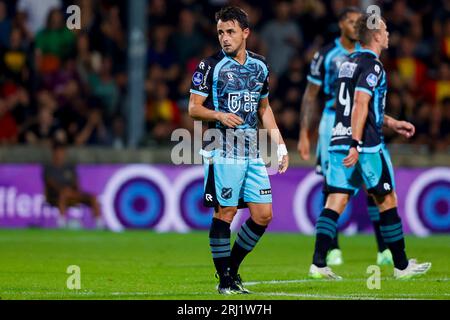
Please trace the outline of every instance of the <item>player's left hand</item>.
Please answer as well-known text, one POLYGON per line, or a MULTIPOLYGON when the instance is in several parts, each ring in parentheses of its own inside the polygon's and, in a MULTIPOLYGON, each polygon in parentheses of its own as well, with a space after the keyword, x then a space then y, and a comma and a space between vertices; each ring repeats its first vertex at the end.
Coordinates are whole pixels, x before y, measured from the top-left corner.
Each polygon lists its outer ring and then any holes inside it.
POLYGON ((281 162, 279 162, 279 166, 278 171, 280 174, 285 173, 289 165, 289 157, 288 155, 284 155, 282 158, 281 162))
POLYGON ((398 133, 403 136, 407 138, 411 138, 414 134, 415 132, 415 128, 413 124, 409 122, 405 121, 397 121, 395 124, 393 129, 398 133))
POLYGON ((347 156, 343 161, 344 166, 348 168, 352 167, 357 163, 359 158, 359 154, 355 147, 349 149, 349 152, 347 156))

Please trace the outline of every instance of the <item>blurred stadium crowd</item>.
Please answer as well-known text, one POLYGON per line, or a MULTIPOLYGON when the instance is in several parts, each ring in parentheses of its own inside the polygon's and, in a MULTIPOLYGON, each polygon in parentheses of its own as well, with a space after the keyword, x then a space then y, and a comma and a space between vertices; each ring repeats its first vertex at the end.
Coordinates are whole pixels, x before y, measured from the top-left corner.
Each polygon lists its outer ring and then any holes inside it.
MULTIPOLYGON (((64 1, 60 0, 0 0, 0 143, 4 145, 17 144, 48 144, 55 138, 76 145, 98 145, 119 148, 126 148, 127 34, 127 1, 95 0, 64 1), (72 4, 80 5, 82 30, 69 31, 65 23, 66 7, 72 4)), ((329 1, 307 0, 278 1, 174 0, 148 0, 148 41, 145 109, 146 133, 141 146, 169 143, 172 130, 179 127, 193 129, 193 123, 187 114, 191 77, 200 59, 219 50, 213 13, 225 4, 238 5, 248 12, 252 26, 252 33, 248 43, 248 49, 266 56, 271 70, 270 86, 271 104, 289 148, 295 150, 299 129, 299 109, 310 61, 315 51, 338 36, 337 14, 347 5, 360 6, 360 1, 333 0, 329 1)), ((418 0, 374 1, 381 7, 390 33, 390 48, 381 57, 390 77, 386 113, 414 122, 417 130, 416 136, 410 142, 386 133, 389 142, 408 143, 430 151, 449 152, 450 138, 450 0, 422 1, 418 0)))

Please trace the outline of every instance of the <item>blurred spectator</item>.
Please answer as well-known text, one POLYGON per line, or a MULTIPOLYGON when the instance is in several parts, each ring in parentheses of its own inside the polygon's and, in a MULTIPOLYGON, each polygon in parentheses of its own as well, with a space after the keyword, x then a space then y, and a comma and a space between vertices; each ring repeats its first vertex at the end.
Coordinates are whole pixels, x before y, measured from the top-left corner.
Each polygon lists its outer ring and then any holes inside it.
POLYGON ((412 91, 416 91, 420 85, 424 82, 426 74, 426 67, 420 60, 415 57, 414 53, 417 45, 412 38, 408 37, 403 37, 400 41, 399 52, 398 57, 395 61, 397 69, 404 84, 412 91))
POLYGON ((63 61, 73 55, 75 46, 75 37, 74 33, 68 30, 64 22, 64 18, 59 9, 52 9, 48 15, 46 27, 36 34, 36 59, 39 70, 44 73, 49 73, 57 71, 61 66, 63 61))
POLYGON ((39 112, 35 122, 26 130, 25 135, 25 141, 29 144, 41 145, 50 147, 52 141, 55 140, 62 141, 66 141, 65 131, 61 128, 58 122, 54 117, 52 111, 48 108, 42 108, 39 112))
POLYGON ((125 29, 122 25, 120 14, 118 6, 113 6, 107 10, 107 13, 101 25, 101 45, 99 49, 102 54, 111 58, 114 63, 111 70, 114 73, 120 72, 125 69, 126 51, 126 34, 125 29))
POLYGON ((100 107, 96 106, 95 107, 91 106, 91 109, 85 118, 80 119, 78 134, 76 135, 74 143, 77 145, 108 145, 108 132, 102 116, 102 113, 100 107))
POLYGON ((155 26, 150 39, 147 60, 148 65, 155 64, 159 64, 163 68, 167 70, 176 65, 176 60, 172 50, 168 47, 168 43, 170 34, 170 30, 169 26, 164 25, 155 26))
POLYGON ((288 148, 294 149, 296 148, 299 129, 299 112, 295 108, 291 107, 292 108, 285 108, 279 116, 280 120, 280 130, 283 136, 285 142, 288 148))
POLYGON ((75 166, 66 162, 66 148, 65 144, 56 141, 52 146, 52 160, 50 164, 45 165, 43 172, 43 178, 45 186, 45 192, 46 200, 50 205, 58 207, 60 214, 58 221, 59 227, 67 227, 67 222, 66 213, 67 208, 77 206, 81 204, 88 205, 91 209, 96 221, 97 228, 103 228, 103 222, 101 216, 99 203, 94 195, 81 190, 78 183, 78 177, 75 166))
POLYGON ((7 7, 4 1, 0 1, 0 46, 3 47, 7 47, 9 44, 10 34, 12 27, 11 20, 7 15, 7 7))
POLYGON ((431 118, 431 136, 434 142, 433 147, 436 151, 445 152, 449 152, 450 146, 450 97, 444 98, 441 104, 434 108, 431 118))
POLYGON ((12 144, 17 143, 18 139, 18 126, 14 118, 8 108, 8 106, 4 99, 0 99, 0 144, 12 144))
POLYGON ((62 2, 59 0, 41 0, 37 1, 33 0, 18 0, 17 5, 18 19, 20 25, 29 38, 33 38, 35 34, 42 29, 43 29, 46 23, 49 13, 52 9, 62 9, 62 2))
POLYGON ((123 118, 119 115, 115 115, 112 121, 112 124, 110 136, 110 141, 109 145, 115 149, 124 149, 126 145, 126 141, 125 122, 123 118))
POLYGON ((173 50, 175 51, 178 63, 182 66, 184 66, 190 56, 191 57, 197 55, 201 51, 205 41, 203 37, 196 27, 196 20, 194 16, 193 12, 187 9, 182 9, 179 14, 179 23, 178 28, 175 32, 172 39, 173 50))
POLYGON ((180 117, 180 113, 177 104, 168 97, 169 93, 168 86, 163 83, 159 82, 155 84, 154 90, 150 95, 146 110, 146 118, 147 126, 156 141, 160 143, 163 142, 167 142, 173 130, 179 126, 181 118, 180 117))
POLYGON ((442 101, 446 98, 450 97, 450 60, 446 61, 442 61, 438 68, 437 74, 436 78, 429 81, 427 86, 428 92, 427 91, 429 100, 433 103, 438 103, 442 101))
POLYGON ((0 72, 2 77, 17 84, 26 84, 29 79, 30 67, 29 63, 30 61, 28 51, 23 42, 22 33, 19 28, 13 28, 10 34, 10 38, 6 47, 0 47, 0 72))
POLYGON ((100 69, 90 73, 88 77, 88 81, 91 92, 93 96, 97 97, 105 108, 103 111, 103 115, 107 116, 107 119, 111 119, 112 115, 117 112, 117 105, 119 97, 119 91, 115 81, 112 76, 113 60, 111 57, 104 57, 101 62, 100 69))
POLYGON ((274 20, 270 20, 263 28, 261 32, 262 37, 268 47, 267 58, 271 70, 277 75, 280 75, 287 70, 289 59, 300 49, 302 42, 302 38, 301 31, 296 23, 291 19, 290 10, 291 6, 289 2, 285 1, 278 1, 275 9, 276 17, 274 20))
MULTIPOLYGON (((117 148, 126 147, 126 134, 128 129, 122 115, 126 115, 127 80, 127 2, 115 0, 18 0, 10 1, 0 0, 0 144, 27 143, 48 143, 55 135, 73 145, 102 145, 117 148), (72 32, 66 28, 63 14, 69 4, 79 5, 82 13, 81 30, 72 32)), ((147 8, 148 42, 145 88, 147 99, 145 106, 146 140, 162 144, 169 143, 171 131, 179 126, 192 130, 193 123, 187 115, 191 77, 201 57, 213 55, 218 49, 214 12, 222 6, 229 4, 241 6, 248 13, 251 24, 251 34, 247 43, 249 50, 266 56, 271 70, 270 88, 271 105, 278 123, 290 144, 295 140, 297 113, 304 90, 306 69, 315 51, 324 44, 337 36, 337 15, 343 7, 362 4, 357 0, 288 0, 279 1, 235 0, 231 1, 149 0, 147 8)), ((389 49, 380 57, 387 71, 389 87, 386 108, 388 114, 411 121, 417 126, 417 136, 409 140, 401 139, 386 130, 386 141, 395 143, 414 144, 432 151, 449 152, 448 132, 450 88, 450 0, 430 1, 377 1, 387 22, 390 39, 389 49)))
POLYGON ((149 12, 148 19, 149 23, 148 27, 151 31, 153 28, 161 25, 173 23, 176 19, 176 17, 172 17, 171 14, 175 15, 175 10, 168 10, 168 1, 162 0, 149 0, 148 11, 149 12))
POLYGON ((450 17, 446 19, 446 20, 443 27, 443 34, 441 42, 442 53, 444 54, 447 59, 450 59, 450 17))

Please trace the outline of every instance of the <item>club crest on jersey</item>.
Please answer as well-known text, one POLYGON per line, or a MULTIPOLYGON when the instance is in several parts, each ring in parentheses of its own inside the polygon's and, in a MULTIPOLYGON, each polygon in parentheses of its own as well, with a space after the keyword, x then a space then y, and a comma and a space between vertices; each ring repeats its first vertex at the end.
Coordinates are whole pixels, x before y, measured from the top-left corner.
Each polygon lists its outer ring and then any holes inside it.
POLYGON ((378 79, 378 78, 375 74, 371 73, 366 77, 366 80, 367 84, 371 87, 375 87, 377 83, 378 79))
POLYGON ((195 72, 192 78, 192 81, 195 86, 199 86, 203 81, 203 75, 202 73, 197 71, 198 72, 195 72))
POLYGON ((232 188, 222 188, 222 190, 221 195, 223 199, 230 199, 232 196, 232 188))
POLYGON ((236 113, 241 107, 241 102, 240 98, 241 96, 239 92, 235 92, 237 93, 229 93, 228 96, 228 107, 231 112, 236 113))

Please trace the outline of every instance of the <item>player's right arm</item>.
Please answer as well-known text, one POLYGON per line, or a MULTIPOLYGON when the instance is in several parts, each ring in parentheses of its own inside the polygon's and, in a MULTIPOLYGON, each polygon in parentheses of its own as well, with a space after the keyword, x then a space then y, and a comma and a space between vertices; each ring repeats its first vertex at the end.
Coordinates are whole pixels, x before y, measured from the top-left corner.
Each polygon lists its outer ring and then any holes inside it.
POLYGON ((413 124, 409 122, 395 119, 393 117, 386 115, 384 115, 384 125, 389 128, 393 130, 399 134, 407 138, 411 138, 414 134, 415 132, 415 128, 413 124))
MULTIPOLYGON (((355 91, 354 102, 352 111, 351 116, 352 140, 357 141, 361 141, 362 139, 364 129, 368 114, 369 103, 372 96, 365 92, 355 91)), ((349 150, 348 156, 343 160, 343 164, 347 167, 351 167, 355 165, 359 158, 359 152, 355 147, 351 146, 349 150)))
POLYGON ((308 83, 305 92, 302 99, 300 118, 300 127, 299 140, 297 148, 300 155, 303 160, 309 160, 310 154, 310 146, 309 135, 310 125, 314 117, 314 113, 318 110, 316 100, 320 89, 319 85, 309 82, 308 83))
POLYGON ((191 93, 189 103, 189 114, 192 118, 196 120, 207 121, 220 121, 224 125, 228 127, 233 128, 243 123, 243 120, 238 116, 232 113, 225 113, 217 111, 204 107, 204 102, 206 101, 206 97, 193 93, 191 93))
POLYGON ((374 61, 370 62, 363 61, 358 64, 358 68, 361 68, 356 79, 352 110, 351 115, 352 141, 349 151, 348 156, 343 160, 343 164, 347 167, 351 167, 355 165, 359 158, 359 151, 356 149, 362 140, 365 126, 369 111, 369 104, 374 94, 374 91, 378 84, 382 76, 382 66, 378 63, 374 61))
POLYGON ((310 156, 310 147, 309 132, 312 122, 314 119, 314 114, 318 111, 317 104, 317 97, 323 82, 325 73, 324 64, 325 55, 320 51, 315 53, 313 60, 311 61, 310 70, 307 78, 308 82, 302 99, 300 117, 300 125, 299 140, 297 148, 300 155, 303 160, 308 160, 310 156))

